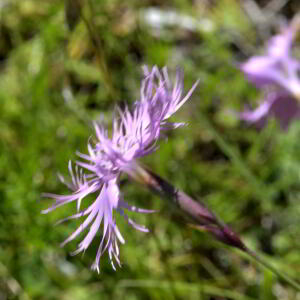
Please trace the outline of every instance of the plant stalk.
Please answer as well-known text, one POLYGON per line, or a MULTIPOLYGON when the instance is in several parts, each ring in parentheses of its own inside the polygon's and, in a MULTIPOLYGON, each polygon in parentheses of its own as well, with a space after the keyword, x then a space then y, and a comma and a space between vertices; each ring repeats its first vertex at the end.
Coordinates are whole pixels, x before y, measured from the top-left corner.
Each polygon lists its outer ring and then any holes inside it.
POLYGON ((196 224, 191 226, 197 229, 207 231, 212 234, 213 237, 225 244, 238 249, 245 253, 257 262, 259 263, 300 292, 300 285, 286 274, 279 271, 267 261, 245 245, 239 236, 226 224, 212 212, 201 202, 195 200, 175 187, 167 181, 148 169, 137 164, 134 164, 130 169, 126 170, 130 177, 136 181, 162 197, 168 199, 172 205, 176 206, 180 211, 182 213, 192 219, 196 224))

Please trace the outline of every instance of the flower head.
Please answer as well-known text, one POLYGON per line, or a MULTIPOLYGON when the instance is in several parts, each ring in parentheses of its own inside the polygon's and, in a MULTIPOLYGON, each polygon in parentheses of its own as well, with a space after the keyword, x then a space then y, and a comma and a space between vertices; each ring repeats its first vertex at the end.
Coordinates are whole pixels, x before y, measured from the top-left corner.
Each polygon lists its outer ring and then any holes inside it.
POLYGON ((56 208, 70 202, 77 202, 77 213, 58 222, 60 223, 72 219, 86 217, 82 224, 63 242, 62 246, 71 241, 89 227, 89 231, 85 237, 79 244, 77 250, 73 252, 74 255, 87 249, 99 230, 102 223, 103 231, 102 236, 92 269, 99 271, 100 258, 104 252, 108 252, 110 260, 115 270, 115 262, 120 266, 118 243, 126 243, 117 226, 113 214, 114 210, 121 214, 131 226, 140 231, 147 232, 147 228, 136 223, 126 215, 125 210, 147 213, 153 212, 152 210, 140 209, 125 202, 119 188, 119 179, 122 172, 130 174, 134 171, 137 158, 147 155, 157 149, 156 141, 162 136, 163 131, 172 129, 183 125, 183 123, 170 123, 166 120, 177 111, 189 98, 196 86, 196 82, 186 96, 182 97, 183 85, 183 74, 178 70, 174 86, 170 82, 166 67, 160 71, 156 66, 149 70, 144 66, 144 78, 142 82, 140 100, 136 101, 131 112, 127 106, 122 112, 118 107, 113 121, 111 135, 108 134, 108 130, 99 124, 95 123, 96 143, 88 142, 88 154, 76 153, 82 160, 76 162, 75 170, 73 170, 72 163, 69 161, 69 170, 71 181, 67 181, 63 176, 59 176, 61 181, 73 192, 69 195, 44 194, 44 196, 55 199, 55 203, 49 208, 42 212, 47 213, 56 208), (88 208, 80 210, 82 200, 91 194, 96 194, 96 199, 88 208))
POLYGON ((282 127, 286 129, 292 119, 300 116, 300 108, 298 102, 300 99, 300 80, 299 76, 300 68, 300 61, 294 58, 291 53, 292 44, 297 30, 297 24, 293 23, 283 30, 281 34, 272 37, 268 44, 267 50, 265 55, 251 57, 246 63, 242 64, 241 69, 249 80, 264 91, 265 98, 257 109, 253 111, 247 110, 240 114, 241 119, 257 124, 259 127, 265 123, 267 116, 272 115, 278 119, 282 127), (282 108, 279 111, 278 107, 282 108))

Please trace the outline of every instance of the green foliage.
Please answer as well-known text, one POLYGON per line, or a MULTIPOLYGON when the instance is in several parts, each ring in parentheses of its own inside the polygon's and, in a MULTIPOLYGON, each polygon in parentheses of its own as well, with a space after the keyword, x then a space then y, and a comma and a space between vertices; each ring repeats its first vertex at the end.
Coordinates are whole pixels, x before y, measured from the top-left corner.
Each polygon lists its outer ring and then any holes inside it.
MULTIPOLYGON (((66 189, 58 182, 56 175, 58 171, 66 175, 68 159, 75 159, 75 150, 85 152, 87 140, 93 133, 89 125, 91 120, 102 117, 109 123, 114 105, 133 102, 138 98, 142 64, 165 66, 174 71, 178 64, 184 69, 186 90, 200 77, 200 84, 192 98, 176 116, 177 120, 187 121, 190 125, 170 134, 167 142, 161 141, 159 150, 142 162, 180 188, 202 200, 237 231, 249 246, 265 254, 273 265, 297 279, 300 274, 299 236, 300 208, 300 123, 295 121, 287 132, 282 132, 274 119, 260 132, 239 122, 230 111, 241 110, 246 102, 256 104, 260 94, 247 83, 236 66, 248 56, 258 52, 256 28, 238 1, 216 1, 216 5, 203 1, 166 1, 164 5, 157 1, 80 1, 81 5, 72 7, 72 1, 57 1, 11 0, 0 3, 0 70, 0 299, 200 299, 226 299, 247 300, 296 299, 296 293, 292 288, 240 254, 212 240, 210 236, 187 227, 176 212, 170 209, 165 202, 133 183, 126 184, 122 190, 127 201, 138 206, 157 209, 158 213, 151 215, 131 215, 152 230, 149 234, 138 233, 118 218, 126 244, 121 246, 122 269, 116 272, 112 270, 106 257, 102 258, 100 275, 89 270, 97 249, 97 241, 81 256, 72 257, 68 253, 76 248, 76 241, 61 249, 58 245, 80 224, 75 222, 54 226, 57 220, 74 212, 76 208, 71 205, 63 207, 48 215, 41 215, 41 211, 52 203, 40 196, 42 192, 65 193, 66 189), (157 28, 148 22, 144 17, 154 3, 161 12, 177 12, 177 22, 168 24, 163 23, 157 28), (191 18, 193 26, 186 28, 183 17, 191 18)), ((292 2, 277 14, 292 12, 295 6, 292 2)))

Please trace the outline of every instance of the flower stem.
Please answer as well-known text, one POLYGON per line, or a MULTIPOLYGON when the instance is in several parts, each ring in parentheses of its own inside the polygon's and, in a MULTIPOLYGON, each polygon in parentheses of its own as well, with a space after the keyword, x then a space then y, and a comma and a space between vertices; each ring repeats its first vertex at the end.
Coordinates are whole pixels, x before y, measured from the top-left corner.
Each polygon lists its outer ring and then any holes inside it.
POLYGON ((164 179, 153 172, 135 163, 127 172, 131 178, 140 183, 161 196, 162 198, 166 198, 174 205, 185 215, 191 218, 196 224, 196 225, 191 224, 191 227, 211 233, 214 238, 232 247, 240 250, 268 269, 274 274, 292 286, 297 290, 300 291, 300 284, 299 284, 284 273, 279 271, 262 257, 252 250, 248 248, 237 234, 202 203, 193 199, 189 196, 175 187, 164 179))
POLYGON ((289 276, 283 272, 281 272, 278 270, 271 264, 261 256, 259 255, 255 252, 250 249, 247 248, 244 252, 249 256, 262 265, 276 275, 281 279, 289 284, 297 290, 300 291, 300 284, 298 283, 289 276))

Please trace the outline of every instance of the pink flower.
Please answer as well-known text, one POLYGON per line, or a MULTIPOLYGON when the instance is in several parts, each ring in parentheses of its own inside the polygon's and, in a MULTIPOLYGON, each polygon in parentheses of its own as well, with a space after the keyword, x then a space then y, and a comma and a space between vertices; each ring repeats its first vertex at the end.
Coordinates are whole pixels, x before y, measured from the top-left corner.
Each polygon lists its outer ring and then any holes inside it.
POLYGON ((82 224, 63 242, 62 246, 74 239, 89 227, 89 231, 73 253, 85 252, 99 231, 102 223, 102 236, 92 268, 99 272, 100 257, 107 250, 112 265, 115 270, 115 262, 120 266, 118 242, 125 244, 125 240, 122 236, 116 224, 113 212, 116 211, 121 214, 130 225, 139 231, 148 232, 147 228, 136 223, 126 215, 125 210, 135 211, 142 213, 150 213, 154 210, 139 209, 125 202, 119 188, 119 180, 121 173, 133 174, 137 158, 150 154, 157 149, 157 141, 161 136, 163 131, 173 129, 183 125, 183 123, 170 123, 166 120, 172 115, 189 99, 197 84, 196 82, 186 96, 182 97, 183 85, 183 74, 178 70, 174 86, 170 82, 166 67, 160 72, 156 65, 150 71, 144 66, 144 78, 142 82, 140 100, 135 103, 132 112, 126 107, 123 112, 117 107, 110 137, 108 131, 102 126, 96 123, 94 125, 97 139, 95 143, 88 142, 88 154, 76 153, 82 160, 76 162, 75 173, 69 161, 69 170, 71 182, 66 181, 61 175, 60 180, 73 192, 69 195, 44 194, 44 196, 55 199, 55 203, 49 208, 42 212, 47 213, 69 202, 77 201, 77 213, 60 221, 59 223, 72 219, 86 217, 82 224), (96 193, 96 199, 87 209, 80 210, 81 203, 87 196, 96 193))

